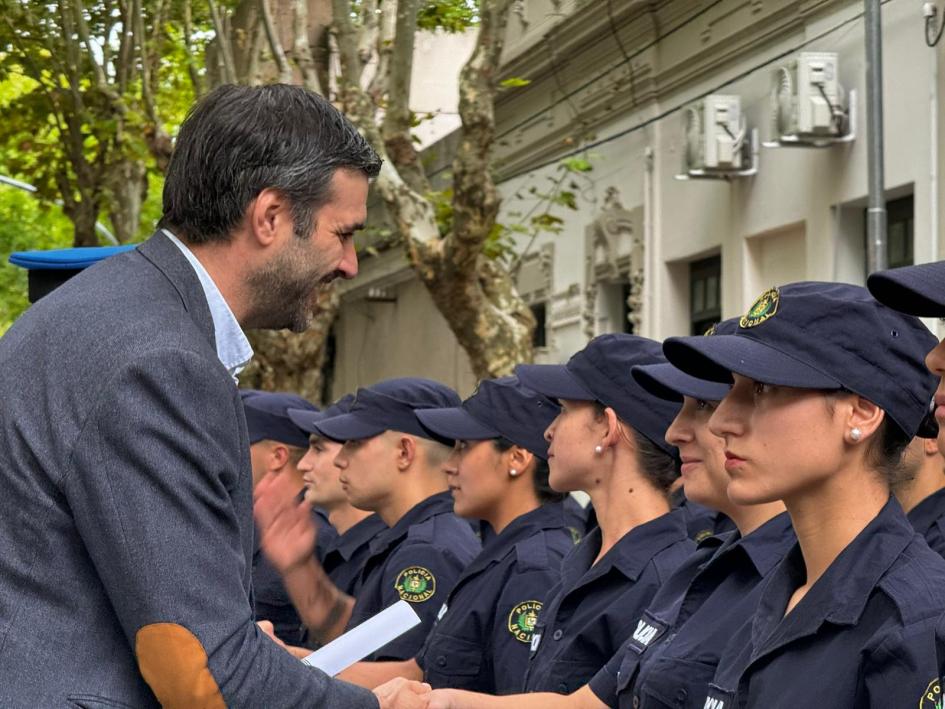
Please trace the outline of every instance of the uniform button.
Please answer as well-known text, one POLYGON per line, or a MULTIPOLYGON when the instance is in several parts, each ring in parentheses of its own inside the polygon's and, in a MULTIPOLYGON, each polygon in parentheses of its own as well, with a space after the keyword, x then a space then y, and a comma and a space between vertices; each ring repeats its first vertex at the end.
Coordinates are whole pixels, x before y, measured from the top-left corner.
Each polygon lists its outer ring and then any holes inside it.
POLYGON ((560 683, 557 689, 560 694, 568 694, 568 687, 566 683, 560 683))
POLYGON ((441 655, 436 658, 436 663, 438 667, 442 668, 446 666, 447 664, 447 660, 445 656, 441 655))
POLYGON ((677 706, 683 707, 688 697, 688 693, 685 688, 681 688, 677 690, 675 697, 677 701, 677 706))
POLYGON ((563 630, 559 629, 553 632, 553 639, 557 641, 561 639, 563 636, 563 630))
POLYGON ((638 709, 640 705, 640 703, 639 696, 635 695, 632 702, 633 709, 638 709))

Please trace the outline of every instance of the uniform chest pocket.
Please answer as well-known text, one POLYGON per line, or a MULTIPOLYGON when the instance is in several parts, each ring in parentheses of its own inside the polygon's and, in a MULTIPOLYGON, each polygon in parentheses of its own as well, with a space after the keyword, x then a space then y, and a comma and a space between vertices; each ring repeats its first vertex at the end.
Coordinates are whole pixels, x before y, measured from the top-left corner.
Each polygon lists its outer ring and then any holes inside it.
POLYGON ((424 653, 425 680, 435 688, 444 688, 473 689, 477 688, 477 680, 482 670, 484 662, 482 644, 438 633, 432 638, 424 653))
MULTIPOLYGON (((642 707, 662 709, 668 708, 679 709, 694 707, 701 709, 706 706, 706 698, 717 667, 708 663, 688 661, 678 658, 660 657, 654 661, 652 666, 642 678, 642 685, 636 688, 636 693, 646 700, 642 702, 642 707)), ((726 702, 726 709, 730 705, 726 702)))
POLYGON ((562 659, 551 661, 546 678, 547 687, 535 687, 533 691, 549 691, 564 694, 570 694, 576 691, 589 682, 601 668, 601 664, 595 661, 579 660, 566 660, 562 659))

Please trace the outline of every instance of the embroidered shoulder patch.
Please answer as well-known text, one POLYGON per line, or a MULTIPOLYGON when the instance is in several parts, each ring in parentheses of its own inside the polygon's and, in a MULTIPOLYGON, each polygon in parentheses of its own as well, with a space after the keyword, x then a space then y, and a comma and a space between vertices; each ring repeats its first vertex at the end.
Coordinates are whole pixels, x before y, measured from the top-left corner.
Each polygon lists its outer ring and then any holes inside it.
POLYGON ((411 566, 401 571, 396 578, 395 587, 401 599, 413 603, 420 603, 426 601, 435 594, 436 586, 435 576, 427 569, 419 566, 411 566))
POLYGON ((532 637, 542 606, 542 602, 534 600, 528 600, 520 603, 513 608, 509 616, 507 625, 510 633, 518 640, 527 644, 531 643, 532 637))
POLYGON ((942 709, 943 705, 943 698, 940 678, 936 678, 931 681, 920 699, 919 709, 942 709))
POLYGON ((777 288, 771 288, 760 295, 759 297, 751 307, 746 315, 740 319, 739 324, 740 328, 748 328, 756 326, 764 322, 776 314, 779 302, 779 292, 777 288))

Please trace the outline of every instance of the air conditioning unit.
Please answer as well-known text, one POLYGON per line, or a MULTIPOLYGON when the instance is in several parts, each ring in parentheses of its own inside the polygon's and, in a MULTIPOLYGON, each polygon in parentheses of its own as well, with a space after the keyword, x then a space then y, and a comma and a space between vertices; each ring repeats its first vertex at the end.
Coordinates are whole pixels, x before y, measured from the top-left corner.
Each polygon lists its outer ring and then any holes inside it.
POLYGON ((796 60, 778 70, 775 74, 772 92, 772 130, 778 142, 811 142, 820 139, 840 138, 850 133, 843 89, 838 80, 838 55, 833 52, 802 52, 796 60))
POLYGON ((734 95, 718 95, 709 95, 703 100, 688 107, 685 112, 685 137, 686 141, 685 166, 687 171, 713 171, 740 170, 743 164, 743 146, 746 133, 745 122, 741 112, 740 96, 734 95))

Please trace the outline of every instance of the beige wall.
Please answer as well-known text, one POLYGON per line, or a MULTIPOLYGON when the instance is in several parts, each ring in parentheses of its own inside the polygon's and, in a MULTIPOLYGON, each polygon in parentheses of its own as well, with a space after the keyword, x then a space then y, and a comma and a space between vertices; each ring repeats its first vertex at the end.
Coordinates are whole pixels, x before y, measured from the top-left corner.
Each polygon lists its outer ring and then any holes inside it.
MULTIPOLYGON (((531 206, 526 189, 559 174, 555 162, 583 129, 602 145, 589 150, 594 169, 579 186, 579 211, 557 211, 564 221, 562 234, 541 236, 533 246, 550 252, 549 347, 538 353, 538 361, 563 362, 588 340, 583 319, 587 227, 601 215, 608 188, 617 188, 623 208, 643 214, 635 235, 645 242, 644 334, 656 338, 689 332, 689 262, 710 254, 722 254, 722 317, 741 314, 763 288, 791 279, 864 281, 863 214, 867 190, 864 39, 861 1, 841 0, 813 3, 791 0, 700 2, 680 0, 653 5, 640 2, 613 3, 614 23, 625 49, 618 48, 606 14, 596 2, 562 1, 563 18, 554 14, 551 0, 525 0, 523 10, 527 24, 512 18, 506 50, 507 74, 530 78, 530 86, 502 93, 497 105, 504 221, 531 206), (802 50, 838 52, 842 86, 858 93, 857 141, 824 149, 761 149, 759 173, 753 178, 725 181, 677 181, 683 147, 680 108, 707 93, 738 93, 749 122, 768 140, 771 73, 802 50), (682 28, 654 45, 655 33, 682 28), (622 52, 631 53, 632 82, 622 52)), ((886 183, 890 197, 913 192, 916 262, 943 257, 938 204, 943 197, 939 173, 943 157, 937 136, 943 132, 938 52, 922 42, 922 19, 915 3, 900 1, 883 5, 886 183)), ((425 372, 467 392, 473 386, 469 367, 441 317, 401 260, 381 268, 369 267, 347 294, 339 329, 339 380, 345 388, 385 376, 425 372), (369 283, 390 281, 393 273, 404 282, 397 305, 357 303, 369 283)), ((596 314, 605 326, 612 308, 600 302, 596 314)))

